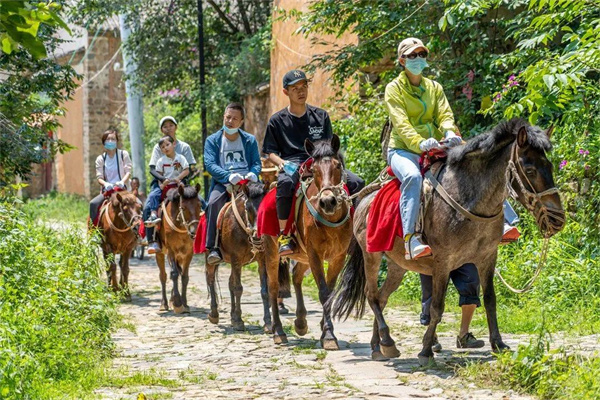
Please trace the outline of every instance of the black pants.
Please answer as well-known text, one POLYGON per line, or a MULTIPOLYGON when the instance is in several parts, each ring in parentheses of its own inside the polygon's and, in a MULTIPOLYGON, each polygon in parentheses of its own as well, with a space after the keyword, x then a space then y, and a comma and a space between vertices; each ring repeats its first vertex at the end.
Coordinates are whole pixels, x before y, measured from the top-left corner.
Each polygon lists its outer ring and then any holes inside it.
POLYGON ((207 230, 206 245, 207 249, 211 249, 215 247, 215 245, 217 234, 217 219, 220 211, 227 202, 230 201, 230 195, 223 184, 216 183, 211 192, 210 193, 208 203, 206 210, 207 226, 207 230))
MULTIPOLYGON (((468 263, 455 270, 450 273, 450 278, 459 293, 459 306, 476 304, 477 308, 481 306, 480 297, 480 280, 476 266, 472 263, 468 263)), ((430 321, 430 310, 432 299, 433 285, 432 276, 420 274, 422 294, 422 310, 420 318, 421 325, 429 325, 430 321)))
POLYGON ((95 221, 98 216, 99 212, 99 209, 103 202, 105 198, 103 194, 99 194, 91 200, 89 204, 90 208, 90 218, 92 223, 95 221))
MULTIPOLYGON (((283 170, 279 172, 276 191, 276 204, 278 219, 283 220, 287 220, 290 215, 294 193, 300 178, 299 172, 297 170, 291 177, 283 170)), ((365 185, 365 181, 348 170, 345 170, 347 176, 347 180, 346 184, 351 195, 360 191, 365 185)))

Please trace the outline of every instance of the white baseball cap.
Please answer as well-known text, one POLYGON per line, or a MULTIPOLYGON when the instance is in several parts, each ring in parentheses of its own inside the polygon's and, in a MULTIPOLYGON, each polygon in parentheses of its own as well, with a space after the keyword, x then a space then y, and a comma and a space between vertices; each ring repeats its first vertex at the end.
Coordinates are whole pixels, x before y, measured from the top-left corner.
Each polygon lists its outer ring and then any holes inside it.
POLYGON ((159 123, 159 129, 161 129, 163 125, 166 121, 170 121, 176 125, 177 126, 178 124, 174 117, 170 116, 166 116, 162 118, 159 123))

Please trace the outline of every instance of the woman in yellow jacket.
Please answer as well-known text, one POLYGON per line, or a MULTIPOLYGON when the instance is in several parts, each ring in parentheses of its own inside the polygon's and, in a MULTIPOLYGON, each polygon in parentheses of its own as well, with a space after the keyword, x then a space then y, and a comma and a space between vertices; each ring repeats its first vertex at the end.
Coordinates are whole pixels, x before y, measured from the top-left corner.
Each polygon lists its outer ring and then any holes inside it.
POLYGON ((393 126, 388 149, 388 163, 396 176, 401 182, 400 211, 402 220, 407 259, 414 259, 432 254, 430 247, 422 242, 420 237, 414 233, 420 205, 420 197, 422 182, 418 161, 421 153, 441 146, 439 141, 443 139, 447 148, 461 144, 462 140, 455 132, 454 116, 442 87, 439 83, 422 76, 423 69, 428 66, 427 62, 428 50, 420 40, 415 38, 409 38, 402 41, 398 48, 399 63, 404 67, 404 71, 386 87, 385 100, 393 126))

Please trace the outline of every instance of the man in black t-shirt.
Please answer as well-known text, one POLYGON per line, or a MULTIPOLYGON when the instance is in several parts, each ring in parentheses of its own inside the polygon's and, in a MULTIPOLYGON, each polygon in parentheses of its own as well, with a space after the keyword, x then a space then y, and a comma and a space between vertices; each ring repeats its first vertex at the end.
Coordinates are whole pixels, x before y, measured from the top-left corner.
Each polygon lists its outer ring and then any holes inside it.
MULTIPOLYGON (((288 232, 284 232, 287 220, 290 215, 293 195, 300 178, 298 169, 299 165, 309 158, 304 148, 305 138, 314 141, 332 138, 332 125, 328 114, 325 110, 306 104, 308 93, 308 81, 304 72, 299 70, 292 70, 283 77, 283 92, 289 99, 290 105, 271 116, 267 127, 263 147, 263 151, 275 165, 281 169, 278 175, 276 198, 277 202, 277 211, 280 229, 279 246, 279 254, 283 256, 293 253, 296 246, 288 232)), ((351 194, 358 193, 364 186, 364 180, 347 170, 347 185, 351 194)))

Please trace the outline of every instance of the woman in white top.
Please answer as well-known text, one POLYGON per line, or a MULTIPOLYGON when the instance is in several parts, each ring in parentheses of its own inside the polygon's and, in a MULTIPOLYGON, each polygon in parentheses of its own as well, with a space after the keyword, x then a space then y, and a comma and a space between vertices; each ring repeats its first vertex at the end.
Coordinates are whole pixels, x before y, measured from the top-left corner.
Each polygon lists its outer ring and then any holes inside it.
POLYGON ((102 142, 106 151, 97 157, 95 164, 96 168, 96 176, 98 183, 102 186, 101 193, 90 201, 90 218, 93 223, 96 219, 104 199, 104 193, 118 187, 127 191, 127 186, 131 174, 132 164, 128 151, 117 149, 119 141, 117 130, 109 129, 102 134, 102 142))

